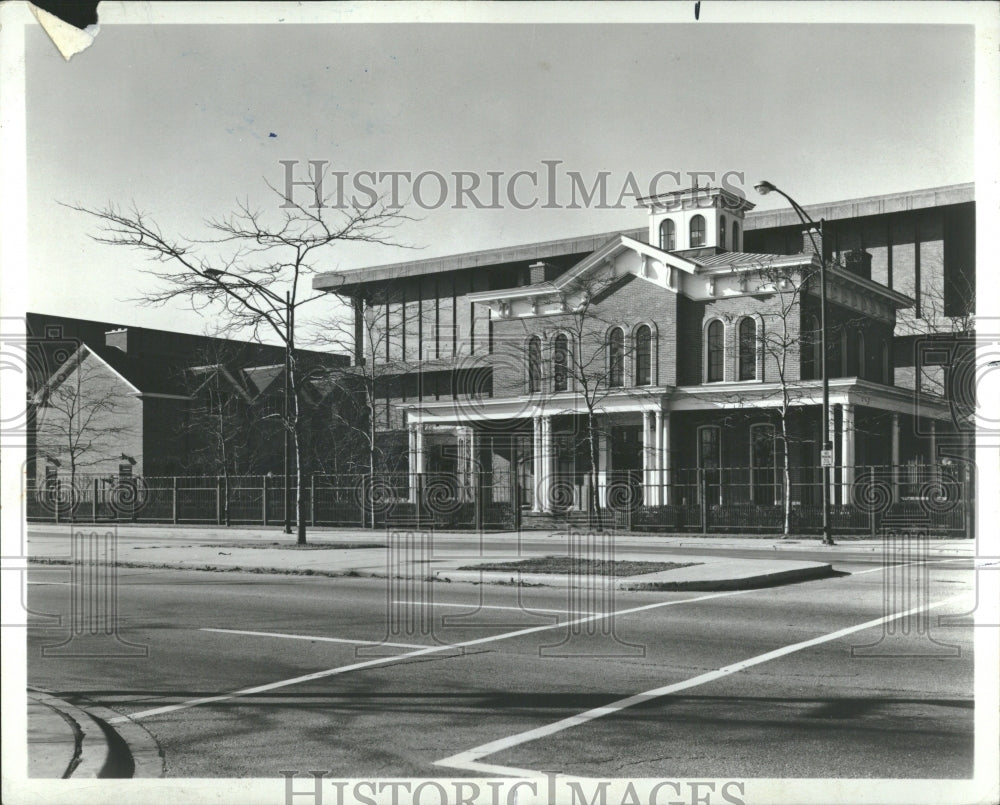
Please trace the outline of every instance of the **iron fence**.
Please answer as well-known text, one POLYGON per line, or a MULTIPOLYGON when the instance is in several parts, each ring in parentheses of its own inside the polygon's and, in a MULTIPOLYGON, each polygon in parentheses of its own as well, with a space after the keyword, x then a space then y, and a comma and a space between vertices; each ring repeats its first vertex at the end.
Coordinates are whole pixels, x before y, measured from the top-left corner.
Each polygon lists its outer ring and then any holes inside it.
MULTIPOLYGON (((553 475, 544 489, 536 488, 531 476, 518 468, 461 473, 386 473, 373 475, 312 475, 302 493, 308 525, 370 528, 430 526, 454 530, 540 528, 567 521, 646 533, 820 533, 822 525, 820 468, 797 468, 787 473, 748 467, 678 469, 670 472, 623 471, 600 474, 594 491, 589 472, 561 472, 553 475)), ((52 477, 41 483, 28 482, 25 499, 27 520, 42 522, 120 522, 229 525, 271 525, 285 522, 285 488, 281 477, 99 477, 79 475, 52 477)), ((886 518, 909 521, 930 531, 960 536, 973 534, 974 484, 966 465, 835 468, 830 481, 830 523, 835 534, 877 534, 886 518)), ((290 488, 288 521, 296 523, 296 488, 290 488)))

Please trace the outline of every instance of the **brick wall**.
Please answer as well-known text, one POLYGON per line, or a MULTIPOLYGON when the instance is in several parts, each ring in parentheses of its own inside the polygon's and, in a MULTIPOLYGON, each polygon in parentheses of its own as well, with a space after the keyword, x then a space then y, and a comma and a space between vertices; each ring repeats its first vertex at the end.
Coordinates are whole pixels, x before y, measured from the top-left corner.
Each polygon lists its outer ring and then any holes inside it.
POLYGON ((593 303, 582 321, 572 314, 494 321, 493 390, 496 397, 516 396, 528 393, 525 345, 531 334, 542 338, 543 380, 549 382, 543 387, 550 389, 552 340, 559 330, 580 334, 579 357, 573 362, 594 380, 607 378, 606 349, 606 334, 611 327, 620 325, 625 331, 625 386, 632 386, 634 374, 634 349, 632 345, 632 334, 638 325, 645 323, 651 325, 654 335, 651 363, 652 385, 676 385, 676 370, 677 294, 641 279, 630 275, 608 293, 593 303))
POLYGON ((40 406, 37 416, 39 458, 35 469, 39 480, 45 478, 46 454, 57 459, 61 465, 58 469, 59 476, 68 477, 70 473, 70 436, 77 445, 77 473, 88 474, 117 475, 122 453, 131 456, 137 463, 132 472, 141 475, 143 467, 143 402, 131 394, 131 389, 99 360, 90 356, 68 374, 65 381, 51 394, 47 404, 40 406))

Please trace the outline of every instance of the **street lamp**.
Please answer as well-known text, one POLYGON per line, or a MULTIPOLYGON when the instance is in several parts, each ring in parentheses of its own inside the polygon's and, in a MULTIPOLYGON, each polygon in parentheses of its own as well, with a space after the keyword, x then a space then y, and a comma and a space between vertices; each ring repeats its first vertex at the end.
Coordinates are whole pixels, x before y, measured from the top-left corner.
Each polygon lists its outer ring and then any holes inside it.
POLYGON ((787 200, 802 222, 807 224, 807 231, 814 250, 820 261, 820 327, 821 357, 820 366, 822 385, 822 443, 821 466, 822 488, 822 544, 833 545, 829 514, 829 468, 832 463, 832 446, 829 429, 829 381, 827 364, 826 289, 826 260, 813 235, 813 229, 818 229, 822 242, 823 232, 823 219, 817 224, 796 201, 769 181, 764 180, 754 186, 762 196, 774 191, 787 200))
MULTIPOLYGON (((290 380, 292 357, 292 340, 294 329, 293 317, 294 310, 291 304, 290 293, 286 291, 284 299, 274 292, 258 283, 219 269, 204 269, 203 274, 222 286, 226 285, 219 278, 225 275, 236 276, 240 284, 254 289, 275 303, 285 307, 284 331, 285 353, 283 403, 284 444, 283 463, 284 489, 284 534, 291 534, 291 513, 290 458, 289 405, 291 393, 290 380)), ((298 535, 297 540, 300 544, 305 544, 305 519, 299 516, 297 524, 298 535)))

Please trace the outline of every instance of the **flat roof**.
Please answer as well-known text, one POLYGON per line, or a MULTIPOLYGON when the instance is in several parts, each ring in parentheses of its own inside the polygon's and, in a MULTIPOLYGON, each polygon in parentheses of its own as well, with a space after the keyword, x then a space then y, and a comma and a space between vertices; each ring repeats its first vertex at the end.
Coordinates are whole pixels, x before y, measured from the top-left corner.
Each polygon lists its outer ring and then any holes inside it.
MULTIPOLYGON (((313 279, 313 289, 332 291, 360 284, 479 267, 596 251, 610 239, 622 235, 645 242, 648 225, 638 228, 467 252, 422 259, 320 274, 313 279)), ((814 219, 836 220, 943 206, 974 201, 974 182, 804 206, 805 211, 814 219)), ((758 230, 801 224, 799 218, 791 208, 749 212, 744 219, 744 230, 758 230)))

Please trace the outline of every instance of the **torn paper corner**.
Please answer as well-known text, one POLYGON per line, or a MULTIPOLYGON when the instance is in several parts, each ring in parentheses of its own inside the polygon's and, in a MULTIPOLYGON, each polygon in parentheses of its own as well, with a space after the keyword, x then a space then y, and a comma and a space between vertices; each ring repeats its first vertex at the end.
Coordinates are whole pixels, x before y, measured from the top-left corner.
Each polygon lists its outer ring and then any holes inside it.
POLYGON ((29 7, 37 20, 49 36, 67 62, 75 55, 89 47, 95 39, 99 31, 99 25, 89 25, 85 30, 81 30, 70 24, 65 22, 49 12, 29 3, 29 7))

